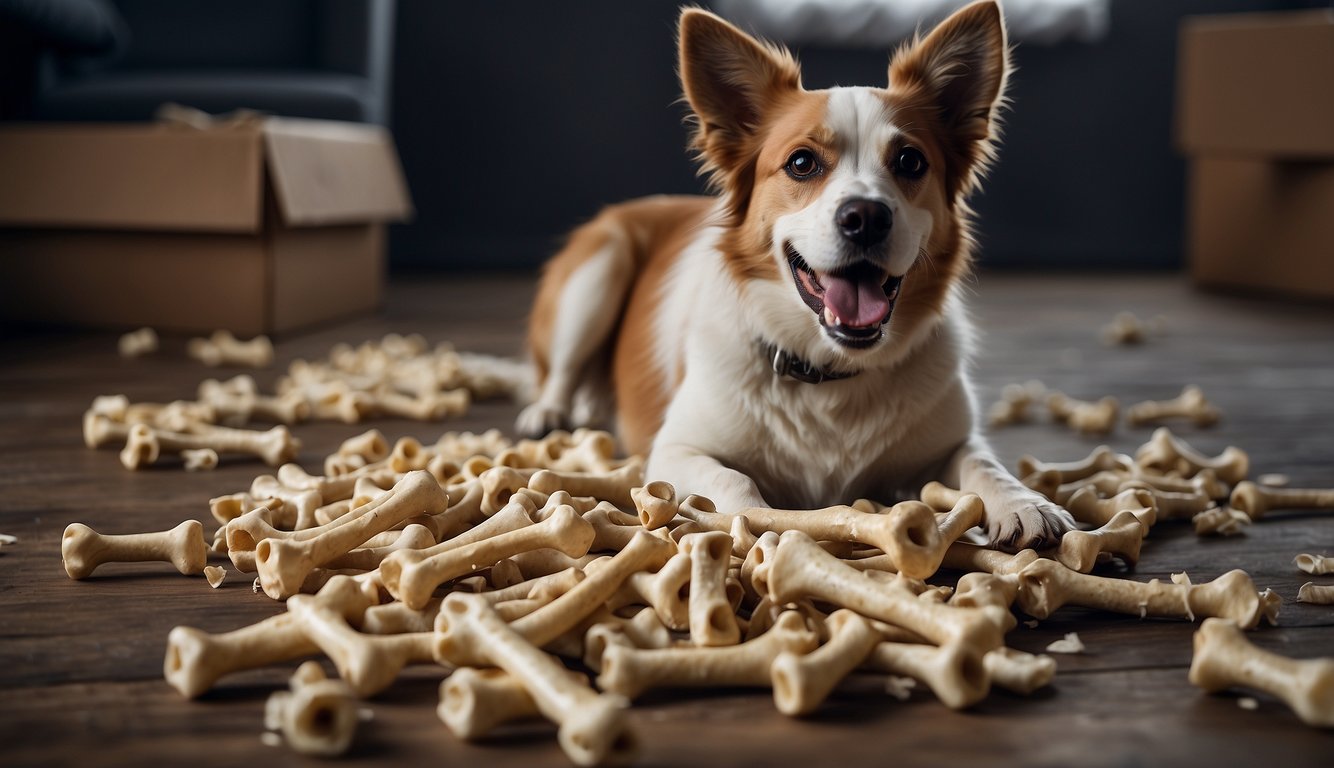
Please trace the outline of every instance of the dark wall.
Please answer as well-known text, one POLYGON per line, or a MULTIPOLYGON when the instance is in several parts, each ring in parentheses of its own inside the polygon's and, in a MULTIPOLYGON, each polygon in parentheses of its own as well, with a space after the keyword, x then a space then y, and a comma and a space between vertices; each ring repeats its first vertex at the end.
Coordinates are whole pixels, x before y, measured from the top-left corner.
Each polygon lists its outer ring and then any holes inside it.
MULTIPOLYGON (((393 124, 419 214, 416 221, 393 231, 392 264, 398 269, 532 268, 553 251, 563 233, 609 202, 657 192, 697 192, 702 189, 685 151, 684 106, 676 102, 674 23, 680 3, 675 0, 590 0, 574 3, 442 3, 429 0, 402 0, 399 9, 393 124)), ((1181 266, 1185 168, 1172 143, 1176 34, 1181 15, 1320 5, 1315 1, 1179 0, 1168 3, 1115 1, 1109 38, 1092 45, 1018 46, 1001 158, 975 204, 979 213, 985 265, 1002 267, 1175 268, 1181 266)), ((885 83, 887 51, 812 49, 799 51, 807 87, 885 83)))

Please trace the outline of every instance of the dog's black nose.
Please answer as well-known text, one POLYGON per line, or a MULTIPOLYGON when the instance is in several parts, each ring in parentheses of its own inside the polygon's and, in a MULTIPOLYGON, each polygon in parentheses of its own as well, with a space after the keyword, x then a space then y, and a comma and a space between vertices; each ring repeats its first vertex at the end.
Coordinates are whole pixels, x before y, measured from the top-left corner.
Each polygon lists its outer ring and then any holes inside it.
POLYGON ((861 248, 869 248, 882 242, 889 234, 892 224, 892 214, 887 205, 878 201, 862 198, 854 198, 841 205, 836 212, 836 223, 843 235, 861 248))

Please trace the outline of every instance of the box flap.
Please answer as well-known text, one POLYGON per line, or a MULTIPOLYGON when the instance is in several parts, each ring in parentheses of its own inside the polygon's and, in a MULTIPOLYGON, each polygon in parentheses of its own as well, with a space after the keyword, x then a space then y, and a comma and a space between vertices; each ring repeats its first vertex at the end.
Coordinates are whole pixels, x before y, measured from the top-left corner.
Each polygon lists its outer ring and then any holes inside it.
POLYGON ((1291 159, 1316 159, 1334 157, 1334 89, 1329 86, 1334 67, 1334 10, 1190 17, 1183 21, 1179 43, 1177 128, 1180 145, 1185 151, 1254 154, 1291 159))
POLYGON ((284 223, 291 227, 374 221, 401 221, 412 216, 412 208, 399 160, 389 133, 381 127, 360 124, 326 121, 271 118, 264 123, 265 147, 275 194, 284 223))
POLYGON ((0 225, 85 228, 183 230, 227 232, 258 231, 262 223, 261 142, 258 129, 199 131, 176 126, 147 124, 62 124, 14 123, 0 128, 0 225))

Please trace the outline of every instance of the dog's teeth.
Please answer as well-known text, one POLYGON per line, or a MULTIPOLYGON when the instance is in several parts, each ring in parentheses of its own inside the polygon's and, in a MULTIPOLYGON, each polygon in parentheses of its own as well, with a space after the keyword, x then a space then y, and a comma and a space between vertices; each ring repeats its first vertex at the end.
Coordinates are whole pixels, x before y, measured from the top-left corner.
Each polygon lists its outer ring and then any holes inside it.
POLYGON ((826 306, 824 310, 824 318, 826 325, 831 326, 838 325, 839 319, 830 308, 826 306))

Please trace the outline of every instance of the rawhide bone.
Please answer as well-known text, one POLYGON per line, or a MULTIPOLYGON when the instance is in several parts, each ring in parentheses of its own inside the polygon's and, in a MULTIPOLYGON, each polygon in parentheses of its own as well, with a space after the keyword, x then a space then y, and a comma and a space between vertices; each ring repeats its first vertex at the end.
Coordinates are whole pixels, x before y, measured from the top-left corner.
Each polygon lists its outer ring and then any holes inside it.
POLYGON ((1047 399, 1048 408, 1054 420, 1066 424, 1082 433, 1089 434, 1106 434, 1115 429, 1119 413, 1119 402, 1115 397, 1107 396, 1095 402, 1087 402, 1071 398, 1060 392, 1054 391, 1048 394, 1047 399))
POLYGON ((61 549, 65 570, 71 579, 80 580, 88 577, 100 565, 110 562, 139 562, 160 561, 172 563, 180 573, 189 575, 202 573, 207 562, 208 547, 204 539, 202 523, 188 519, 169 531, 119 535, 102 535, 83 523, 73 523, 67 526, 62 536, 61 549))
MULTIPOLYGON (((458 737, 467 740, 482 738, 499 725, 516 720, 542 717, 536 702, 521 681, 502 669, 465 667, 454 671, 439 685, 440 701, 437 711, 438 718, 458 737)), ((572 681, 579 685, 588 685, 587 677, 569 670, 572 681)))
POLYGON ((187 354, 211 367, 230 365, 263 368, 271 364, 274 356, 273 346, 267 336, 259 335, 248 341, 239 340, 227 330, 217 330, 208 338, 193 338, 187 344, 187 354))
POLYGON ((1123 470, 1133 463, 1130 458, 1114 452, 1109 446, 1099 445, 1085 459, 1071 462, 1043 462, 1031 456, 1025 455, 1020 458, 1017 465, 1019 477, 1026 478, 1040 473, 1049 472, 1056 473, 1057 485, 1091 477, 1099 472, 1123 470))
POLYGON ((893 642, 881 642, 873 650, 863 666, 878 672, 908 677, 926 684, 944 705, 953 709, 965 708, 985 698, 990 689, 990 680, 983 657, 996 649, 979 654, 965 645, 951 642, 940 646, 893 642))
MULTIPOLYGON (((261 585, 265 593, 275 599, 282 600, 298 593, 302 584, 311 571, 363 544, 373 536, 413 517, 441 513, 448 507, 448 497, 433 477, 423 470, 405 474, 392 490, 364 507, 363 514, 340 525, 336 524, 314 538, 299 540, 267 538, 256 543, 255 557, 261 585)), ((386 563, 401 555, 418 550, 399 550, 386 559, 386 563)))
POLYGON ((1054 561, 1039 559, 1019 571, 1018 606, 1036 619, 1045 619, 1063 605, 1075 605, 1131 615, 1182 618, 1193 621, 1205 617, 1220 617, 1232 619, 1245 628, 1255 627, 1262 619, 1274 624, 1282 599, 1270 590, 1260 593, 1245 571, 1232 570, 1210 582, 1199 584, 1178 584, 1153 580, 1146 583, 1077 573, 1054 561))
POLYGON ((920 502, 910 501, 897 504, 888 512, 881 514, 866 513, 849 506, 837 506, 814 510, 782 510, 763 508, 747 508, 732 514, 717 512, 713 502, 705 497, 690 496, 680 505, 680 514, 709 530, 729 532, 736 516, 745 517, 750 530, 757 535, 763 532, 801 531, 816 540, 855 541, 879 548, 894 562, 899 572, 912 578, 927 578, 937 570, 944 551, 940 532, 932 508, 920 502))
POLYGON ((1199 427, 1211 427, 1219 421, 1220 414, 1217 408, 1207 401, 1200 387, 1188 384, 1176 398, 1162 401, 1145 401, 1130 406, 1126 413, 1128 423, 1132 426, 1141 426, 1173 419, 1184 419, 1199 427))
POLYGON ((870 623, 854 612, 847 609, 838 609, 825 622, 829 638, 822 646, 803 653, 783 650, 774 658, 770 670, 775 706, 783 713, 789 715, 804 715, 814 711, 846 676, 859 666, 862 662, 882 640, 882 636, 870 623))
POLYGON ((1200 453, 1176 436, 1166 427, 1160 427, 1152 433, 1151 439, 1137 450, 1135 460, 1140 466, 1163 473, 1178 472, 1185 477, 1190 477, 1202 469, 1212 469, 1220 480, 1235 486, 1247 477, 1249 470, 1249 457, 1245 452, 1231 445, 1216 457, 1208 457, 1200 453))
POLYGON ((1299 660, 1289 658, 1258 648, 1249 641, 1234 622, 1219 618, 1210 618, 1203 623, 1194 635, 1194 655, 1189 673, 1191 683, 1210 693, 1236 686, 1257 689, 1275 696, 1288 705, 1305 724, 1334 729, 1334 658, 1299 660))
POLYGON ((619 695, 598 693, 572 679, 564 666, 526 640, 502 620, 482 596, 454 593, 445 597, 437 621, 438 641, 446 657, 474 648, 485 655, 489 665, 500 668, 521 682, 544 716, 559 724, 558 741, 568 757, 579 766, 629 764, 637 750, 637 740, 626 717, 627 701, 619 695))
POLYGON ((358 722, 358 702, 350 687, 343 680, 328 680, 318 662, 309 661, 302 664, 291 677, 288 691, 276 691, 267 698, 265 709, 265 726, 270 730, 281 731, 286 742, 293 750, 301 754, 320 756, 335 756, 345 753, 353 740, 358 722))
POLYGON ((303 633, 333 661, 342 679, 347 682, 358 697, 370 697, 390 686, 407 664, 435 664, 433 632, 387 635, 364 634, 355 630, 341 611, 309 595, 296 595, 287 600, 287 609, 295 618, 303 633))
POLYGON ((1334 511, 1334 489, 1310 489, 1276 488, 1265 487, 1249 481, 1241 481, 1234 487, 1229 502, 1229 506, 1244 513, 1253 520, 1260 518, 1270 510, 1281 509, 1334 511))
POLYGON ((1146 528, 1132 511, 1126 510, 1119 512, 1102 527, 1091 531, 1072 530, 1064 534, 1056 553, 1056 559, 1064 566, 1080 573, 1090 573, 1101 554, 1115 555, 1132 567, 1137 563, 1146 528))
MULTIPOLYGON (((169 632, 163 674, 167 682, 186 698, 195 698, 208 690, 223 676, 239 671, 258 668, 320 652, 320 648, 305 635, 299 621, 289 611, 228 633, 213 635, 192 627, 178 626, 169 632)), ((378 602, 378 592, 374 585, 358 582, 348 576, 337 576, 324 585, 315 597, 318 603, 335 608, 350 622, 357 622, 368 607, 378 602)))
POLYGON ((128 429, 126 446, 120 453, 121 464, 132 470, 155 463, 163 451, 178 452, 189 450, 211 449, 219 454, 240 454, 257 456, 271 466, 278 466, 295 458, 301 447, 300 441, 293 437, 286 426, 278 425, 265 432, 204 425, 192 434, 157 429, 146 424, 135 424, 128 429))
POLYGON ((740 639, 740 629, 727 595, 725 582, 731 559, 732 537, 719 531, 687 534, 680 541, 680 550, 691 558, 692 565, 688 606, 691 643, 702 646, 735 645, 740 639))
POLYGON ((591 474, 575 473, 559 473, 548 469, 539 470, 529 478, 528 487, 539 492, 549 494, 562 489, 572 496, 590 496, 624 507, 634 506, 630 489, 644 485, 644 463, 640 460, 632 460, 623 466, 606 473, 591 474))

